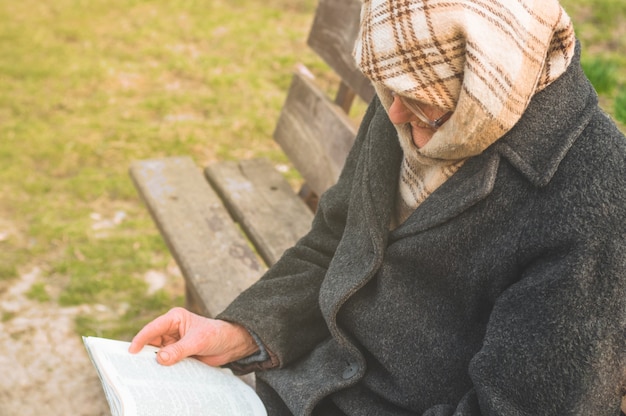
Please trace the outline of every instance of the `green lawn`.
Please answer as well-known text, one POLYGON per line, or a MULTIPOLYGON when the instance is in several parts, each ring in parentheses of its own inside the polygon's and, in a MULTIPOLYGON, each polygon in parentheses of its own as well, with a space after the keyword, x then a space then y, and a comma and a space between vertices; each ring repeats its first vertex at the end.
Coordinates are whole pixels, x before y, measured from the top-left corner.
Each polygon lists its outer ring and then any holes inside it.
MULTIPOLYGON (((39 266, 43 275, 31 291, 31 298, 65 305, 96 304, 109 313, 83 314, 77 321, 79 333, 127 338, 148 319, 182 301, 181 279, 173 271, 171 258, 126 172, 131 160, 188 153, 200 166, 214 160, 265 156, 277 163, 287 162, 270 136, 296 63, 302 62, 322 74, 324 66, 304 47, 315 6, 315 0, 217 0, 207 1, 147 0, 26 0, 0 3, 0 223, 0 284, 39 266), (150 291, 145 277, 157 271, 168 278, 167 290, 150 291)), ((621 0, 569 0, 564 3, 577 25, 577 32, 582 41, 585 69, 601 94, 602 106, 611 114, 626 124, 626 3, 621 0)))

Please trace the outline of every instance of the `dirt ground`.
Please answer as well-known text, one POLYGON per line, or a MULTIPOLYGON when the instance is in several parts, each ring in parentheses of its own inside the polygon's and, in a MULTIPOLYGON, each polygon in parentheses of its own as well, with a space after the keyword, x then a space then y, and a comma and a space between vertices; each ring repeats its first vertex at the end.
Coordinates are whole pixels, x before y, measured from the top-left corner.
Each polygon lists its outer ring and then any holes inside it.
POLYGON ((35 268, 0 289, 0 315, 4 317, 0 322, 0 372, 0 416, 54 416, 61 415, 90 416, 111 415, 97 375, 89 359, 80 339, 73 330, 74 318, 81 308, 63 308, 51 303, 45 303, 29 300, 25 294, 41 273, 35 268))

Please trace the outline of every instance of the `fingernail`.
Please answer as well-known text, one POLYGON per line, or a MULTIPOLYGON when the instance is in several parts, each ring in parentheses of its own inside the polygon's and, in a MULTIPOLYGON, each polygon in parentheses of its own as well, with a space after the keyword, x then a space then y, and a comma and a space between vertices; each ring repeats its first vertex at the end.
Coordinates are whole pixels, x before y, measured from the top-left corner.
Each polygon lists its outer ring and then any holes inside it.
POLYGON ((160 360, 163 362, 168 362, 170 358, 170 354, 166 351, 160 351, 159 354, 160 360))

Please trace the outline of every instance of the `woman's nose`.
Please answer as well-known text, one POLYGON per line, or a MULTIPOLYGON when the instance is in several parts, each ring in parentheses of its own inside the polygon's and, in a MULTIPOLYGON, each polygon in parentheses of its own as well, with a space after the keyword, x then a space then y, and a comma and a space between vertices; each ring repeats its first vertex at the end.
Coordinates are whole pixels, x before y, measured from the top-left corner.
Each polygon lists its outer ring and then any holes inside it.
POLYGON ((391 105, 388 110, 388 115, 392 123, 397 124, 404 124, 410 122, 414 116, 412 112, 404 105, 398 96, 394 96, 393 101, 391 105))

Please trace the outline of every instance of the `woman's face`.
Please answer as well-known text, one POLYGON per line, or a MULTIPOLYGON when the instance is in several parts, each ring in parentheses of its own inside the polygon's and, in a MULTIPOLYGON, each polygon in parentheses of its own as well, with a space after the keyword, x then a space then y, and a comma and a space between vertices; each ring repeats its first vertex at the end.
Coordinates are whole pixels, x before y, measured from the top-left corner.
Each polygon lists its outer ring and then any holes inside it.
MULTIPOLYGON (((419 148, 423 147, 432 137, 437 129, 430 126, 423 121, 408 108, 396 94, 392 103, 388 110, 388 115, 392 123, 397 124, 410 124, 414 144, 419 148)), ((419 103, 419 107, 430 120, 435 120, 445 115, 447 111, 431 105, 419 103)))

